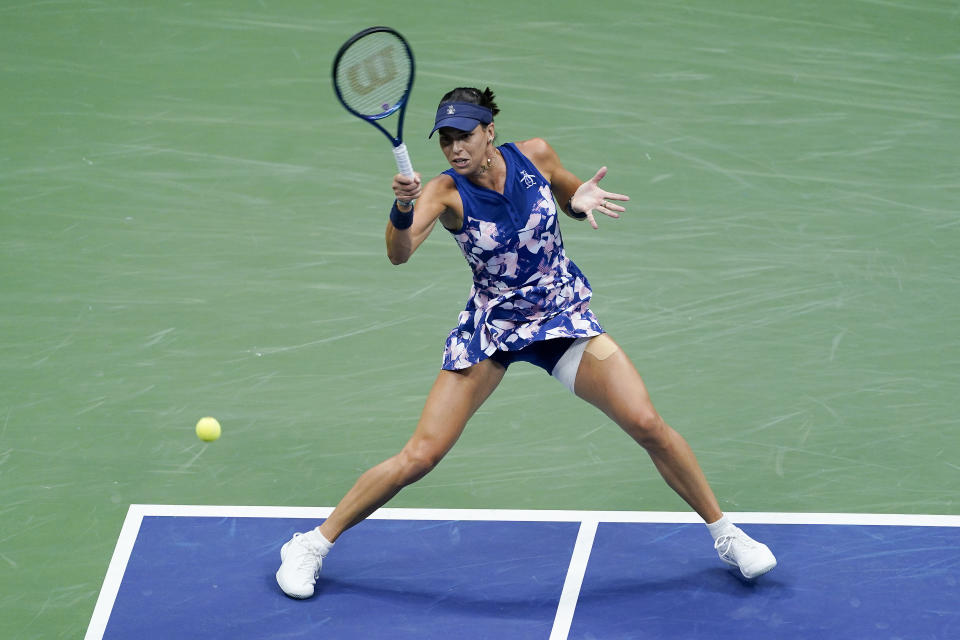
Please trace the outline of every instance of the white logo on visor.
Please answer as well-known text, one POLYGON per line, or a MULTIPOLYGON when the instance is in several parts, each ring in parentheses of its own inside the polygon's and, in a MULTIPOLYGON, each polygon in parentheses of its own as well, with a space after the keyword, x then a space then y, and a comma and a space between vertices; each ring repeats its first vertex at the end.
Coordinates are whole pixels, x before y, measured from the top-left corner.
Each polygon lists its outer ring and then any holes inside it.
POLYGON ((449 106, 448 106, 446 111, 447 115, 454 115, 456 112, 455 107, 451 105, 449 106))

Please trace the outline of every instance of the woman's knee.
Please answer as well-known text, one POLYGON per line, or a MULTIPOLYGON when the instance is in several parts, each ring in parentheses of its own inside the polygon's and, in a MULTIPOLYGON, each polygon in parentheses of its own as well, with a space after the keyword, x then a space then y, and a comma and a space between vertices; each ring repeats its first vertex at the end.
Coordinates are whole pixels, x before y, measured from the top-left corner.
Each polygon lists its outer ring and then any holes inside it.
POLYGON ((415 482, 425 476, 438 464, 445 454, 444 450, 429 443, 408 443, 398 455, 397 459, 400 467, 401 485, 405 485, 415 482))
POLYGON ((623 427, 637 443, 647 449, 656 448, 666 444, 668 433, 668 427, 662 418, 653 407, 649 405, 632 411, 628 416, 623 427))

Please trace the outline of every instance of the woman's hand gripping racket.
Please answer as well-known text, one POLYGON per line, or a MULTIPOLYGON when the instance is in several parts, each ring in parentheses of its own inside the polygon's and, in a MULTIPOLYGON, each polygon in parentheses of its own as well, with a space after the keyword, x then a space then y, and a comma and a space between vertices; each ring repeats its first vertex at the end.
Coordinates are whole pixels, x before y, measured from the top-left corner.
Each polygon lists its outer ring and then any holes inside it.
POLYGON ((354 35, 342 45, 333 62, 333 84, 336 95, 348 112, 374 125, 391 141, 399 173, 412 178, 415 176, 408 152, 402 140, 403 121, 414 78, 414 57, 407 42, 396 30, 381 26, 368 28, 354 35), (391 135, 378 121, 398 112, 396 136, 391 135))

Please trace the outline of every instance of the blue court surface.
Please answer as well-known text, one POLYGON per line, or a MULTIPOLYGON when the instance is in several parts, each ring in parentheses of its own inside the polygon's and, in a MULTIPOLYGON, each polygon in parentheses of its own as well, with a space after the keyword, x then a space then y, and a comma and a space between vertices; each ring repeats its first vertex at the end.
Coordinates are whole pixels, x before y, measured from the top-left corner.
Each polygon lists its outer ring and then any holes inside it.
POLYGON ((778 557, 779 567, 752 583, 742 579, 715 556, 708 533, 692 513, 383 509, 341 538, 325 562, 314 598, 302 602, 282 595, 274 580, 281 545, 296 531, 307 530, 328 514, 330 509, 132 505, 126 519, 86 636, 87 640, 334 638, 448 639, 563 638, 592 639, 641 638, 960 638, 960 517, 839 514, 730 513, 752 536, 767 543, 778 557))

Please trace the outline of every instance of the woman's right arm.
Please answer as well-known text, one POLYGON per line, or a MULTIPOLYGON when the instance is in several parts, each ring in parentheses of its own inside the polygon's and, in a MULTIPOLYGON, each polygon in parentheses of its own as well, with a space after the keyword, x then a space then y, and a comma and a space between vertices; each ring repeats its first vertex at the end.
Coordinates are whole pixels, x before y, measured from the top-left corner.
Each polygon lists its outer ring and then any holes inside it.
POLYGON ((431 232, 437 220, 447 209, 445 194, 452 185, 452 180, 447 176, 442 175, 433 179, 421 188, 419 173, 413 178, 398 173, 394 178, 392 186, 396 199, 406 201, 415 199, 417 201, 409 206, 394 204, 395 209, 391 209, 391 219, 387 225, 385 235, 386 239, 387 255, 392 264, 397 265, 405 263, 431 232), (412 220, 408 218, 412 213, 412 220))

